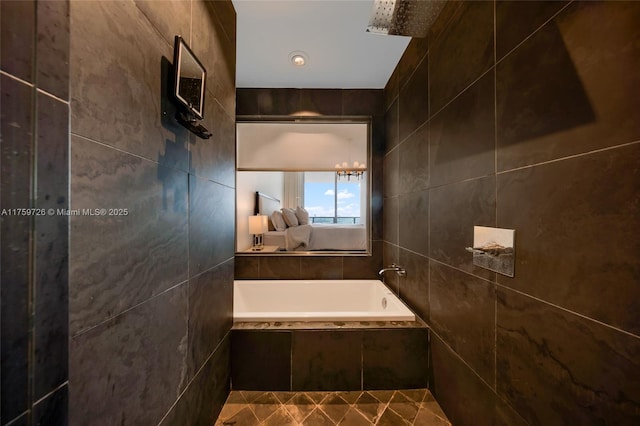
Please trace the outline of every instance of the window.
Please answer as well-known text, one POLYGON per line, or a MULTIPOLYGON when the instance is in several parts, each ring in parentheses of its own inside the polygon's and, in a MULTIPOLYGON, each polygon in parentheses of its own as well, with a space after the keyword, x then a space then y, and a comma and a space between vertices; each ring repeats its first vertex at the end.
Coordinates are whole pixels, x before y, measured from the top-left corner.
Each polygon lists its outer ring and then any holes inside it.
POLYGON ((309 213, 311 223, 324 223, 357 224, 364 223, 363 204, 363 196, 366 192, 366 173, 359 180, 355 178, 348 179, 343 177, 338 178, 336 172, 304 172, 304 207, 309 213))

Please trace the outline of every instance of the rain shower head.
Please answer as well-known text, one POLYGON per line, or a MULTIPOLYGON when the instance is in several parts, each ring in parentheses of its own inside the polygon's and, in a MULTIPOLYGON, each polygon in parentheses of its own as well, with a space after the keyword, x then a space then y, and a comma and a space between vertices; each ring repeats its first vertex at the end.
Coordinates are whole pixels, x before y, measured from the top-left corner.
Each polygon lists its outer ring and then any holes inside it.
POLYGON ((373 10, 366 31, 374 33, 390 35, 398 35, 416 37, 425 37, 429 29, 434 22, 446 3, 446 0, 375 0, 373 10))

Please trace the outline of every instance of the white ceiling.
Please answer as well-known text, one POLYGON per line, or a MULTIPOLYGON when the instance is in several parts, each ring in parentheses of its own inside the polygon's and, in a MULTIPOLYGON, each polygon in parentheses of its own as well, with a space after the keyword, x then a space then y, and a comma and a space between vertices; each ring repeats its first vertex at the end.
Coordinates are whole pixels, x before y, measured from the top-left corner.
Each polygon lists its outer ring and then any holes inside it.
POLYGON ((411 37, 381 35, 365 32, 375 0, 232 0, 237 13, 237 58, 236 87, 293 88, 384 88, 390 76, 409 42, 411 37), (288 59, 292 51, 304 51, 308 56, 308 63, 303 67, 294 67, 288 59))

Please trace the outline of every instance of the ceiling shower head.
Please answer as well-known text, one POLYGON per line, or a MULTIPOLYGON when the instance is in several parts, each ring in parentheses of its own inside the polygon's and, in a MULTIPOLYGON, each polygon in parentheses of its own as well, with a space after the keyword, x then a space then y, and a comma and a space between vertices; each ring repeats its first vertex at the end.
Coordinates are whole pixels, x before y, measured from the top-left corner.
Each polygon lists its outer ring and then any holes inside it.
POLYGON ((425 37, 429 29, 434 22, 446 3, 446 0, 375 0, 373 10, 366 31, 374 33, 390 35, 398 35, 416 37, 425 37))

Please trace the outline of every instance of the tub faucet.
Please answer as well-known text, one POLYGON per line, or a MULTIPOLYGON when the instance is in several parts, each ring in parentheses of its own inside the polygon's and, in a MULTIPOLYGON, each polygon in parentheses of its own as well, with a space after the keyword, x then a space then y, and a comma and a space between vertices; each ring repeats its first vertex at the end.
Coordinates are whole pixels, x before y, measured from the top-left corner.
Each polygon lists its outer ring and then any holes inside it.
POLYGON ((405 277, 406 275, 406 270, 402 267, 392 263, 389 267, 383 268, 378 272, 379 276, 383 276, 384 272, 389 271, 395 271, 397 275, 401 277, 405 277))

